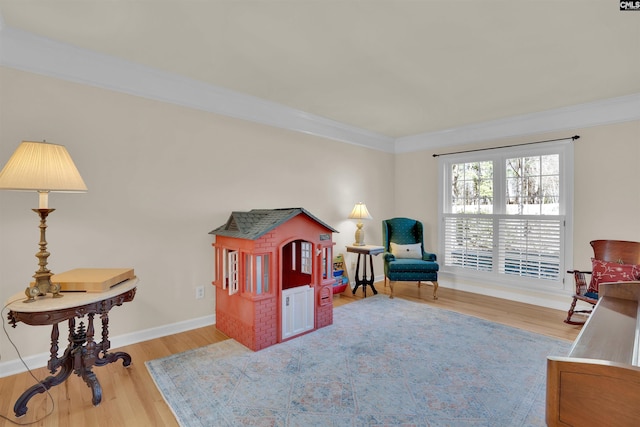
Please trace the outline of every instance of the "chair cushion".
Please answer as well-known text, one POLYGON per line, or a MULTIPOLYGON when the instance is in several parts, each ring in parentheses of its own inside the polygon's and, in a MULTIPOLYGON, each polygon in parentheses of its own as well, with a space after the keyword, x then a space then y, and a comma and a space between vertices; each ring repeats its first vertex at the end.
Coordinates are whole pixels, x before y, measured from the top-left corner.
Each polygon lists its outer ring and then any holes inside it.
POLYGON ((587 292, 582 296, 586 299, 593 300, 598 300, 599 298, 599 297, 598 293, 592 292, 587 292))
POLYGON ((414 259, 422 259, 422 247, 420 243, 411 244, 407 244, 403 245, 390 242, 390 246, 391 252, 395 257, 399 259, 403 258, 414 259))
POLYGON ((404 259, 400 258, 402 259, 397 259, 388 263, 388 272, 392 273, 405 272, 436 272, 439 270, 439 266, 437 262, 419 260, 411 259, 404 259))
POLYGON ((622 264, 599 260, 592 258, 592 276, 588 291, 598 293, 598 288, 600 283, 615 282, 640 280, 640 265, 622 264))

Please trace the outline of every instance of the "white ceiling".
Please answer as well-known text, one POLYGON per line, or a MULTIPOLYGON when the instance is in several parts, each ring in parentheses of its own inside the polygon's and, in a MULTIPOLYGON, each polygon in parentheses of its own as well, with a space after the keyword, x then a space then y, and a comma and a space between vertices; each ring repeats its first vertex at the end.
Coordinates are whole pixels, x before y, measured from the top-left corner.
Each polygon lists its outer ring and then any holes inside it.
POLYGON ((382 0, 199 0, 0 0, 0 25, 150 67, 270 101, 394 139, 466 126, 478 123, 640 93, 640 12, 621 12, 615 0, 426 0, 422 1, 382 0))

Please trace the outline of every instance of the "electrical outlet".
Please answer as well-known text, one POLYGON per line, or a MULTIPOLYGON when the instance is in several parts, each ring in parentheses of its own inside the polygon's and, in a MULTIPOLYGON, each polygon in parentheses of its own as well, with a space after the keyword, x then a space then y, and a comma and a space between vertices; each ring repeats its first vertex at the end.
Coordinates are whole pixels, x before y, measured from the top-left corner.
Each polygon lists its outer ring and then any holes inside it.
POLYGON ((200 286, 195 288, 195 295, 196 299, 201 299, 205 297, 205 290, 204 286, 200 286))
POLYGON ((355 269, 356 265, 356 263, 357 262, 353 261, 351 263, 351 269, 355 269))

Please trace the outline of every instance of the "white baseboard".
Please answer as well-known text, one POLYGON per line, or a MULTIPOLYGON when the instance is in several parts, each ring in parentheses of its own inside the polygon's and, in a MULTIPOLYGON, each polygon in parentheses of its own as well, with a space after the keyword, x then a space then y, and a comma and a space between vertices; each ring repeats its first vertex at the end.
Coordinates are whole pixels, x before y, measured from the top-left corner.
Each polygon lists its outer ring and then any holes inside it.
MULTIPOLYGON (((111 348, 114 349, 141 342, 190 330, 215 324, 215 314, 162 326, 134 332, 110 338, 111 348)), ((24 365, 20 359, 15 359, 0 363, 0 378, 24 372, 28 369, 34 369, 46 366, 50 356, 48 352, 38 354, 29 356, 23 358, 24 365)))
MULTIPOLYGON (((570 294, 549 293, 529 291, 523 294, 523 290, 511 289, 507 287, 495 286, 487 286, 480 282, 466 281, 457 281, 448 279, 444 273, 438 279, 439 288, 446 288, 503 299, 564 311, 568 310, 571 299, 570 294)), ((380 281, 384 281, 384 276, 380 277, 376 277, 376 284, 380 281)), ((356 284, 352 282, 352 288, 356 284)), ((589 308, 585 304, 583 308, 589 308)))

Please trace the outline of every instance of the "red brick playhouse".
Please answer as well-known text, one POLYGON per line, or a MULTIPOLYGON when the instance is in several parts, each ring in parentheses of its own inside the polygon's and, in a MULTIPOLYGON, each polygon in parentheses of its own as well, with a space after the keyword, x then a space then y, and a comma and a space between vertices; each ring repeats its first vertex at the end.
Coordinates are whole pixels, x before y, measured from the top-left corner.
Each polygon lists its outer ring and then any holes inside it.
POLYGON ((332 235, 336 230, 324 223, 302 208, 258 209, 245 212, 233 212, 226 223, 209 233, 215 235, 214 251, 215 269, 213 285, 216 291, 216 325, 219 330, 252 350, 256 351, 333 323, 332 287, 335 281, 332 272, 332 235))

